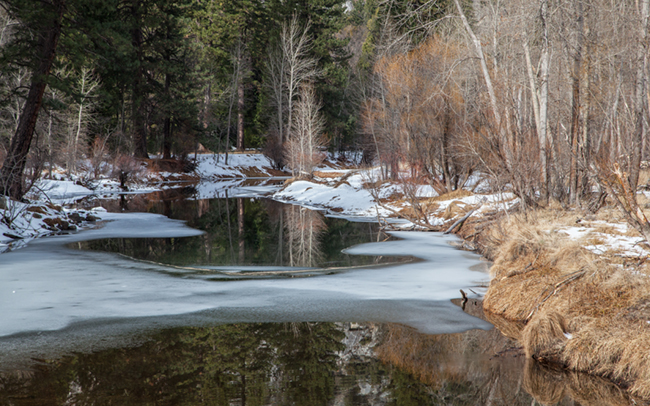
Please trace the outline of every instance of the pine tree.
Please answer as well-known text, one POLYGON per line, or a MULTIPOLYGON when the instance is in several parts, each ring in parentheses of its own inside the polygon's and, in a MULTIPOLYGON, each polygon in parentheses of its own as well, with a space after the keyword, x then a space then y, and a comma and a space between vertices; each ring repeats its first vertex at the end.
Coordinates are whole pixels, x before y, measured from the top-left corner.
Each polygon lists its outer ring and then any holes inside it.
POLYGON ((19 22, 21 28, 13 39, 12 43, 2 49, 2 63, 17 66, 23 65, 29 67, 32 72, 27 97, 24 103, 16 131, 12 139, 8 155, 5 160, 0 173, 0 193, 19 200, 24 196, 23 181, 23 174, 48 79, 54 61, 61 32, 63 16, 66 8, 66 0, 55 0, 34 2, 25 0, 5 1, 3 6, 11 18, 19 22))

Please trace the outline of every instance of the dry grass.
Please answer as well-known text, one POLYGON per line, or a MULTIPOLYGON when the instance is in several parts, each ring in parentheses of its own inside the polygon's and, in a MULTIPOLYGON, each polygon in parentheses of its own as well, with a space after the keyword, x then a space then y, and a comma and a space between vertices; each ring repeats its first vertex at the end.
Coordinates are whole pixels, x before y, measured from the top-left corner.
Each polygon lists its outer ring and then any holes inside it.
MULTIPOLYGON (((549 210, 524 217, 512 216, 490 231, 493 241, 498 241, 492 273, 493 279, 483 307, 492 314, 491 319, 503 318, 518 323, 516 328, 506 325, 508 334, 520 340, 528 356, 540 360, 559 364, 572 370, 583 371, 610 379, 629 388, 634 395, 650 400, 650 278, 644 275, 649 265, 637 266, 638 273, 629 272, 631 265, 613 257, 598 257, 561 234, 551 230, 570 225, 572 215, 549 210)), ((598 231, 616 231, 612 226, 598 231)), ((582 239, 594 243, 593 236, 582 239)), ((547 392, 554 398, 554 392, 547 392)))
POLYGON ((325 172, 321 171, 314 171, 313 174, 316 178, 317 177, 325 179, 335 179, 343 176, 347 173, 345 172, 339 172, 329 171, 325 172))
MULTIPOLYGON (((416 210, 415 210, 408 200, 403 198, 393 200, 392 204, 399 207, 404 207, 400 212, 407 218, 418 218, 422 215, 416 210)), ((434 202, 429 199, 422 199, 419 203, 421 207, 425 213, 435 213, 439 207, 438 203, 434 202)), ((395 195, 390 196, 395 198, 395 195)))
POLYGON ((443 213, 441 217, 445 220, 449 220, 455 218, 459 218, 463 215, 473 207, 459 200, 455 200, 448 204, 443 213))
POLYGON ((429 199, 431 202, 435 202, 453 200, 459 199, 470 196, 474 195, 472 192, 464 189, 459 189, 454 191, 437 196, 433 197, 429 199))
POLYGON ((598 233, 616 235, 626 235, 623 233, 621 233, 620 229, 616 227, 609 225, 602 225, 598 224, 593 227, 593 231, 598 233))
POLYGON ((547 362, 560 363, 561 359, 557 358, 568 340, 566 334, 568 329, 564 318, 560 313, 554 312, 547 312, 542 316, 533 318, 526 326, 523 330, 521 339, 527 356, 542 362, 547 362))

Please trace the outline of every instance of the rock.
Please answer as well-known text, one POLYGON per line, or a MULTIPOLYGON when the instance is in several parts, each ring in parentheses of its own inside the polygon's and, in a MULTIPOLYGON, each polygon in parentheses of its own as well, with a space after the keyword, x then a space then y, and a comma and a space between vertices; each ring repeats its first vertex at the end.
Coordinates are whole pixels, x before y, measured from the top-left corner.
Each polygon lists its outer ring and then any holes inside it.
POLYGON ((46 214, 46 210, 44 207, 40 206, 30 206, 26 208, 26 211, 34 213, 46 214))
POLYGON ((85 219, 78 213, 75 212, 68 214, 68 219, 75 223, 76 224, 80 224, 85 219))
POLYGON ((54 231, 58 230, 65 231, 70 231, 78 229, 75 225, 71 224, 67 221, 60 218, 54 217, 56 218, 46 218, 42 221, 49 226, 50 230, 54 231))

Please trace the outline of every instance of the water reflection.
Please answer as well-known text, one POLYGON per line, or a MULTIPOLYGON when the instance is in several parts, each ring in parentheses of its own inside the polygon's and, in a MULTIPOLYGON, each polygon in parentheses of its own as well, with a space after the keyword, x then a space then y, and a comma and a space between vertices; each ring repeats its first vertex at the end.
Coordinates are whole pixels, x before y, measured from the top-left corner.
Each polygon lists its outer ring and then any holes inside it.
POLYGON ((238 324, 199 328, 187 328, 168 330, 154 336, 141 347, 109 350, 91 354, 81 354, 43 363, 35 370, 28 373, 5 373, 0 379, 0 404, 12 404, 18 399, 28 399, 28 403, 77 404, 182 404, 207 403, 221 405, 302 404, 325 405, 334 395, 334 372, 336 368, 336 352, 342 349, 343 330, 331 323, 310 323, 268 324, 238 324))
POLYGON ((611 382, 601 378, 583 373, 567 371, 540 364, 528 358, 524 368, 524 389, 530 393, 541 405, 557 405, 566 404, 569 399, 581 405, 606 406, 620 406, 636 404, 648 404, 637 399, 633 399, 625 392, 611 382))
POLYGON ((303 207, 291 205, 285 207, 284 212, 286 220, 285 224, 288 252, 288 265, 294 267, 313 267, 320 263, 323 256, 320 239, 327 227, 323 217, 320 213, 303 208, 303 207))
POLYGON ((119 199, 112 199, 77 203, 81 207, 99 204, 111 211, 147 212, 163 214, 168 217, 186 221, 188 226, 205 232, 203 236, 190 238, 152 238, 140 239, 120 238, 90 241, 75 244, 74 248, 120 253, 137 259, 179 266, 195 265, 215 267, 251 266, 255 265, 289 267, 353 266, 404 261, 409 259, 390 257, 381 258, 366 256, 348 255, 342 252, 346 247, 367 242, 389 239, 379 228, 378 224, 369 222, 357 223, 338 218, 325 217, 319 212, 262 198, 230 198, 228 191, 221 192, 220 198, 191 200, 192 188, 184 188, 142 195, 124 195, 119 199))
POLYGON ((550 369, 525 359, 516 344, 495 331, 474 330, 465 333, 445 335, 426 335, 399 324, 311 323, 253 323, 170 329, 151 335, 143 345, 68 356, 54 360, 43 360, 30 371, 8 371, 0 374, 0 404, 113 404, 136 405, 144 404, 287 405, 530 405, 630 405, 633 401, 611 383, 583 374, 550 369))

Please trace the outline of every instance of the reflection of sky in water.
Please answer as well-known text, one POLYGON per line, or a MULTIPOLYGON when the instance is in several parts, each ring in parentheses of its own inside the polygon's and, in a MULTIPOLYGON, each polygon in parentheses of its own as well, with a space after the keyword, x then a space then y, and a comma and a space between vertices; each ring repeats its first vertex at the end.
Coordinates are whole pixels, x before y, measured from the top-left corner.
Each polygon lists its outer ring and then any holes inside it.
MULTIPOLYGON (((115 254, 67 249, 64 245, 84 240, 123 237, 151 237, 192 236, 200 233, 161 215, 139 213, 135 214, 106 214, 110 221, 102 228, 35 241, 26 248, 2 255, 0 265, 0 336, 19 335, 23 338, 70 327, 53 335, 95 330, 103 318, 112 329, 137 330, 146 327, 213 322, 302 321, 381 321, 406 323, 430 334, 490 327, 487 323, 467 315, 448 300, 459 296, 459 291, 487 281, 487 274, 469 269, 480 261, 478 256, 451 248, 447 243, 454 238, 434 233, 395 232, 403 240, 358 245, 347 250, 350 254, 395 256, 412 255, 424 260, 401 264, 310 272, 316 275, 308 278, 274 278, 231 281, 210 281, 189 272, 185 275, 177 268, 132 260, 115 254)), ((3 342, 16 341, 6 336, 3 342)))

